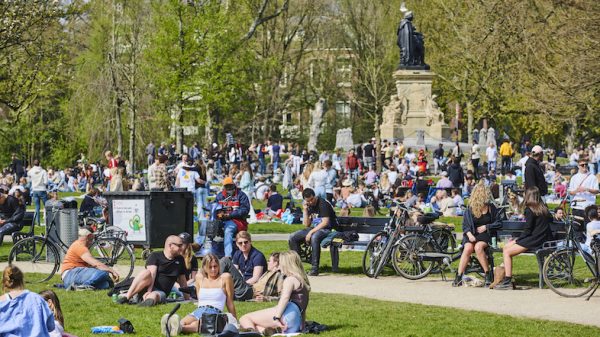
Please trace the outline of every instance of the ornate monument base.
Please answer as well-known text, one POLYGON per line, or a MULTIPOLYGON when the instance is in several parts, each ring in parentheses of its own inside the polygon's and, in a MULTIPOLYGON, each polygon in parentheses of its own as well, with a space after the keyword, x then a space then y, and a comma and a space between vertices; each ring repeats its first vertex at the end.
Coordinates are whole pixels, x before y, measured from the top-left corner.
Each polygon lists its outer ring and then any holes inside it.
POLYGON ((435 141, 442 141, 450 139, 450 128, 444 121, 444 116, 435 101, 435 96, 432 96, 432 83, 436 73, 426 70, 409 70, 403 69, 396 71, 393 75, 396 81, 396 85, 397 91, 396 95, 392 95, 389 105, 384 108, 383 117, 383 122, 381 126, 381 138, 390 140, 394 139, 417 138, 417 130, 423 130, 425 135, 425 139, 435 141))

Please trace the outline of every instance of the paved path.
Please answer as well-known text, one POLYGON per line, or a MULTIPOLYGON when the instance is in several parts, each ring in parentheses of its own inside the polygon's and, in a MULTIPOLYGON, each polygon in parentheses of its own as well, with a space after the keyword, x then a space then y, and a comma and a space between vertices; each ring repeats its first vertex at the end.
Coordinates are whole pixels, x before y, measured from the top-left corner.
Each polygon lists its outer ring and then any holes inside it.
POLYGON ((526 317, 591 325, 600 326, 600 289, 588 302, 583 298, 563 298, 547 289, 535 289, 507 291, 494 290, 479 288, 451 287, 451 282, 444 282, 436 277, 415 281, 411 281, 398 277, 391 276, 374 279, 358 276, 350 276, 324 275, 309 278, 314 292, 346 294, 357 295, 380 300, 415 303, 481 311, 499 314, 504 314, 519 317, 526 317))

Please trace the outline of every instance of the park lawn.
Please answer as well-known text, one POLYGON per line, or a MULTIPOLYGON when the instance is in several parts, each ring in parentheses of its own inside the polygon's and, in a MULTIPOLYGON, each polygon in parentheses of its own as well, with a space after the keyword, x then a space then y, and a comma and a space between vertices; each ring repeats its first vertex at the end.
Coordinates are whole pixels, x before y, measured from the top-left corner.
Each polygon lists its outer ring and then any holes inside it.
MULTIPOLYGON (((332 336, 356 337, 373 336, 479 336, 483 334, 490 336, 599 336, 600 328, 575 324, 522 318, 434 306, 374 300, 355 296, 312 293, 307 313, 307 320, 313 320, 328 326, 329 330, 320 334, 325 337, 332 336)), ((123 316, 132 322, 138 336, 160 336, 160 318, 174 308, 172 304, 143 308, 132 305, 115 305, 104 291, 86 291, 76 292, 54 289, 60 300, 65 319, 66 331, 81 337, 92 336, 90 328, 94 326, 107 325, 117 325, 117 320, 123 316)), ((252 311, 273 306, 273 303, 235 302, 238 317, 252 311)), ((56 283, 60 280, 56 277, 46 284, 27 284, 27 288, 36 292, 50 288, 52 283, 56 283)), ((184 303, 177 313, 183 317, 195 309, 194 303, 184 303)))

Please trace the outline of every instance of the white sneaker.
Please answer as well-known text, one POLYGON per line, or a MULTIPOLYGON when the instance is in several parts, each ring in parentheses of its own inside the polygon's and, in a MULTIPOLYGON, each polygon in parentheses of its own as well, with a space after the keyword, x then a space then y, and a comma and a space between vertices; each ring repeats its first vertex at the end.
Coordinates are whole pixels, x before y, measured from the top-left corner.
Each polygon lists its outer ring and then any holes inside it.
POLYGON ((174 314, 174 315, 170 317, 167 323, 169 328, 170 334, 172 336, 176 336, 181 333, 182 328, 180 322, 180 317, 176 314, 174 314))
POLYGON ((166 314, 162 316, 160 325, 161 329, 161 334, 166 336, 167 332, 166 329, 167 325, 167 321, 169 316, 170 315, 166 314))

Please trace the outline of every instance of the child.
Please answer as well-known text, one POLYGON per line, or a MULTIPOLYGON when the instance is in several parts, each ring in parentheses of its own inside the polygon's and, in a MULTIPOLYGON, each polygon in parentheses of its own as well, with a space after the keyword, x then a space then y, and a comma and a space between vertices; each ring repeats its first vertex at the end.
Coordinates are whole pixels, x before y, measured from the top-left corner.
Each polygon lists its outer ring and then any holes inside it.
POLYGON ((51 290, 42 290, 39 294, 47 303, 54 316, 55 322, 55 329, 49 333, 51 337, 60 337, 64 335, 64 320, 59 300, 55 292, 51 290))

